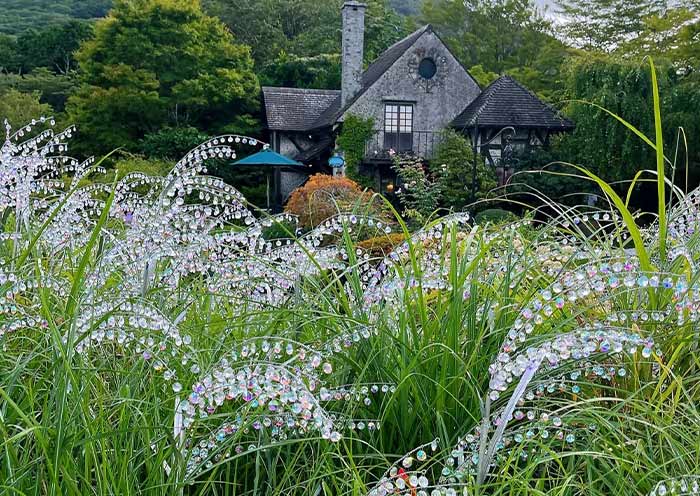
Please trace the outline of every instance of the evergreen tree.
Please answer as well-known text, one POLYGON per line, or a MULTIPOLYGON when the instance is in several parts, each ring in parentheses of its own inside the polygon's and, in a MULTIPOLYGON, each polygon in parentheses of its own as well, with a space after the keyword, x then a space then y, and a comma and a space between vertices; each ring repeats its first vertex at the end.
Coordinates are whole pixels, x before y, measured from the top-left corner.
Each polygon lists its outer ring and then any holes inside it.
POLYGON ((248 47, 236 44, 231 34, 220 21, 203 13, 197 0, 117 0, 109 16, 96 24, 95 38, 83 44, 76 56, 81 66, 81 90, 68 101, 68 110, 72 119, 79 127, 82 136, 86 136, 103 151, 122 146, 131 146, 146 134, 167 126, 192 125, 215 133, 230 130, 246 133, 254 123, 250 115, 257 110, 259 87, 248 47))

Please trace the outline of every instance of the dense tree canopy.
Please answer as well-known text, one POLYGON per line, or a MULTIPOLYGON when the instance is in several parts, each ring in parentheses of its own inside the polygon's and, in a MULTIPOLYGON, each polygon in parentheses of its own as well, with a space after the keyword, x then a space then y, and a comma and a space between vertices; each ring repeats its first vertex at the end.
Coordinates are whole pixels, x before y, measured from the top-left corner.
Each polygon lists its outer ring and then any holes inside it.
MULTIPOLYGON (((576 59, 568 71, 566 90, 571 103, 564 109, 577 125, 575 131, 556 140, 550 150, 542 150, 529 157, 521 165, 523 169, 539 168, 552 162, 557 161, 583 166, 613 185, 620 193, 624 193, 637 172, 643 170, 655 170, 655 151, 618 121, 605 112, 604 108, 620 116, 654 141, 654 126, 652 86, 649 64, 645 61, 598 56, 576 59)), ((680 74, 669 61, 657 60, 657 72, 661 95, 661 108, 665 134, 666 154, 671 163, 667 172, 674 175, 677 185, 685 187, 686 171, 689 185, 693 187, 700 179, 700 147, 696 141, 700 131, 697 116, 700 112, 700 77, 696 74, 680 74), (688 140, 686 144, 679 132, 681 127, 688 140)), ((541 191, 559 198, 567 194, 598 190, 596 186, 586 181, 556 176, 545 176, 534 177, 534 182, 541 191)), ((648 189, 641 183, 635 189, 632 204, 647 211, 652 210, 656 201, 654 188, 648 189)), ((557 169, 562 172, 575 173, 573 169, 566 167, 557 169)), ((580 203, 580 197, 571 200, 580 203)))
POLYGON ((14 60, 16 71, 23 73, 29 72, 36 67, 46 67, 57 73, 65 74, 77 68, 74 53, 80 46, 82 42, 92 38, 93 34, 92 25, 84 21, 72 20, 64 24, 55 26, 50 26, 42 30, 30 29, 18 37, 15 46, 16 51, 14 60))
POLYGON ((455 2, 451 0, 424 0, 421 19, 433 25, 463 64, 468 68, 475 67, 476 76, 480 83, 488 83, 500 74, 510 73, 530 88, 546 97, 551 97, 560 90, 562 81, 561 70, 564 61, 572 51, 553 36, 553 28, 549 21, 542 17, 532 0, 467 0, 463 2, 455 2))
POLYGON ((27 74, 12 73, 0 75, 0 95, 10 89, 14 89, 23 93, 35 93, 39 95, 42 103, 48 103, 56 112, 63 112, 68 97, 74 93, 77 88, 77 77, 75 72, 65 75, 59 75, 46 68, 40 67, 27 74))
MULTIPOLYGON (((335 61, 339 60, 341 37, 341 24, 340 9, 344 0, 331 0, 320 2, 313 0, 243 0, 236 2, 225 0, 202 0, 206 11, 221 18, 231 30, 238 41, 251 46, 253 56, 266 84, 307 87, 313 82, 324 88, 339 88, 340 66, 335 61), (290 79, 295 74, 296 80, 290 79)), ((367 0, 365 44, 365 60, 370 63, 389 46, 409 33, 412 25, 409 19, 396 13, 386 0, 367 0)))
POLYGON ((661 15, 667 4, 667 0, 646 0, 641 2, 625 0, 557 0, 559 11, 566 20, 563 27, 564 33, 582 47, 589 50, 614 51, 626 41, 639 35, 644 29, 644 20, 653 15, 661 15))
POLYGON ((248 48, 237 44, 221 22, 204 14, 198 3, 190 0, 117 0, 109 16, 96 24, 95 38, 83 44, 76 56, 81 66, 81 90, 69 100, 68 111, 83 133, 104 149, 131 145, 148 133, 167 125, 193 125, 219 132, 232 128, 241 131, 249 128, 252 123, 251 115, 257 108, 259 87, 248 48))
POLYGON ((29 29, 43 29, 50 26, 61 25, 73 19, 93 19, 105 16, 112 4, 112 0, 3 0, 0 5, 0 33, 18 35, 29 29))
MULTIPOLYGON (((12 128, 16 129, 42 116, 47 117, 51 116, 52 110, 49 105, 40 103, 38 93, 24 93, 11 89, 2 93, 0 99, 0 125, 6 119, 12 128)), ((2 129, 4 133, 4 124, 2 129)))

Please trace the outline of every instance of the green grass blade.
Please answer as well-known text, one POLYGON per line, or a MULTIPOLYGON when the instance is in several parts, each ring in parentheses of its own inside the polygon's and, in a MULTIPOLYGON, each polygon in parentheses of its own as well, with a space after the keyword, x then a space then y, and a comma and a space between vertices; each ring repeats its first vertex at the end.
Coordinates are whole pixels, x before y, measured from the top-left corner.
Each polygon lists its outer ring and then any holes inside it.
POLYGON ((653 60, 650 57, 649 61, 651 69, 654 107, 654 114, 656 141, 655 152, 656 150, 657 168, 658 218, 659 220, 659 245, 660 255, 662 259, 666 259, 667 231, 666 200, 665 189, 665 168, 664 145, 658 82, 656 70, 653 60))

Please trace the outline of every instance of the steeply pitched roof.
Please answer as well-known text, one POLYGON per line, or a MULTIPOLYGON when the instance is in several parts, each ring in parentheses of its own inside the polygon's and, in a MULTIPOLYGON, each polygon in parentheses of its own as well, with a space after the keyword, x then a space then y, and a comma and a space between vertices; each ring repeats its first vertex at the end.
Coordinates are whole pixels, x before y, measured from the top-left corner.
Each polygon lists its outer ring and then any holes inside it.
POLYGON ((273 130, 298 131, 305 131, 313 128, 313 124, 326 109, 333 103, 337 97, 339 101, 340 90, 301 89, 291 88, 263 87, 262 91, 268 129, 273 130))
POLYGON ((328 135, 322 136, 320 140, 307 149, 299 152, 294 157, 294 159, 300 162, 306 163, 320 156, 325 152, 332 149, 335 141, 329 133, 328 135))
POLYGON ((367 69, 362 75, 361 88, 359 92, 351 99, 347 103, 344 108, 341 108, 341 98, 339 94, 336 99, 328 108, 317 120, 313 125, 313 128, 319 128, 331 126, 337 122, 338 118, 390 68, 394 65, 399 58, 410 49, 413 44, 425 33, 432 30, 432 25, 426 25, 397 42, 382 53, 367 69))
POLYGON ((456 128, 495 127, 503 127, 507 126, 556 130, 569 130, 574 128, 574 124, 536 96, 511 77, 506 75, 499 78, 489 86, 453 121, 452 126, 456 128))

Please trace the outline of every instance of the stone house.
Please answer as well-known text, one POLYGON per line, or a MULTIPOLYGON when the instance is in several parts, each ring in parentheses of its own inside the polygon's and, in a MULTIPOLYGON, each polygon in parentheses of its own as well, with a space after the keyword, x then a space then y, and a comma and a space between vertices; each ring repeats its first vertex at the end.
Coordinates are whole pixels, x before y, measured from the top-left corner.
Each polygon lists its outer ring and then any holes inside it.
MULTIPOLYGON (((359 171, 374 179, 375 189, 384 193, 394 188, 395 175, 391 168, 389 150, 430 158, 445 128, 452 127, 469 136, 474 147, 495 167, 499 167, 506 140, 500 141, 503 128, 511 128, 512 144, 516 149, 544 145, 552 134, 571 130, 574 125, 509 76, 504 76, 483 90, 452 53, 430 25, 424 26, 389 48, 363 71, 365 5, 356 1, 346 1, 342 8, 342 81, 340 90, 328 90, 264 87, 262 91, 269 142, 275 151, 312 166, 310 172, 330 172, 327 161, 335 149, 335 140, 348 114, 373 119, 374 131, 366 146, 365 157, 359 171)), ((282 171, 276 200, 279 206, 291 191, 305 181, 307 174, 291 171, 282 171)))

